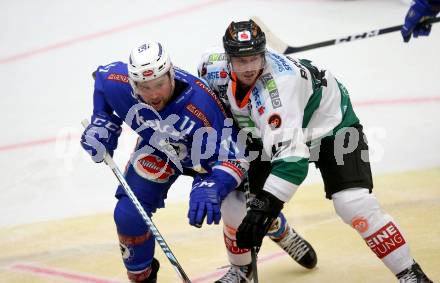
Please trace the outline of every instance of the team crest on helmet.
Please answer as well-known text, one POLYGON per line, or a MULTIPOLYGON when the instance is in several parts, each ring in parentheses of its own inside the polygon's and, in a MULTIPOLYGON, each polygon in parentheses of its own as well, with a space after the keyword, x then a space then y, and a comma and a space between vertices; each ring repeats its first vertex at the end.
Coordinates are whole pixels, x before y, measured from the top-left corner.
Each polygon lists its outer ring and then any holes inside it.
POLYGON ((241 41, 249 41, 251 38, 250 32, 246 30, 244 31, 242 31, 238 32, 238 40, 241 41))
POLYGON ((144 75, 142 76, 148 77, 152 75, 153 75, 154 71, 153 73, 153 70, 147 70, 142 73, 144 75))

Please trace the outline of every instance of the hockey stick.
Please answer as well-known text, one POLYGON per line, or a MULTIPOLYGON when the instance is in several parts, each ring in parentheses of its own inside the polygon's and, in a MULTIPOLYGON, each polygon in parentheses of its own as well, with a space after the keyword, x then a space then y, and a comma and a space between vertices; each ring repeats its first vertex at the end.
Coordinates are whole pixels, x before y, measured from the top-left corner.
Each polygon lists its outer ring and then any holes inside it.
MULTIPOLYGON (((258 17, 255 16, 251 19, 258 24, 265 33, 268 44, 272 48, 277 52, 284 54, 290 54, 304 51, 319 48, 338 44, 343 43, 351 42, 357 40, 373 37, 380 35, 398 31, 402 28, 402 25, 394 26, 370 31, 352 35, 335 39, 329 40, 307 45, 297 47, 289 45, 283 41, 270 30, 258 17)), ((431 24, 435 23, 440 22, 440 17, 425 20, 424 24, 431 24)))
MULTIPOLYGON (((253 271, 252 278, 253 276, 253 281, 254 283, 258 283, 259 282, 258 278, 257 261, 257 257, 258 247, 252 247, 251 250, 252 267, 253 271)), ((250 208, 251 197, 250 194, 250 189, 248 176, 246 175, 244 182, 244 187, 245 191, 244 192, 246 200, 246 207, 248 211, 250 208)))
MULTIPOLYGON (((119 182, 126 193, 149 228, 154 236, 157 242, 163 251, 175 270, 178 275, 184 283, 192 283, 188 277, 167 244, 157 228, 142 206, 130 187, 126 181, 125 178, 119 168, 116 164, 111 156, 106 152, 104 159, 105 164, 109 166, 119 181, 119 182)), ((84 119, 81 123, 85 129, 89 124, 88 119, 84 119)))

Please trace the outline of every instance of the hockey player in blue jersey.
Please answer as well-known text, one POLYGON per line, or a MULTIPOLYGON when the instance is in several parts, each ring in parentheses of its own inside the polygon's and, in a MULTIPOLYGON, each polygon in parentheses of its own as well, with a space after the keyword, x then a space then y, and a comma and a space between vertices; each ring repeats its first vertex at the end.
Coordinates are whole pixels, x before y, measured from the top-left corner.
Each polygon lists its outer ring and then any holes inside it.
MULTIPOLYGON (((86 128, 81 138, 81 145, 92 157, 95 162, 102 162, 106 151, 112 155, 117 146, 123 121, 140 135, 135 150, 125 171, 125 178, 144 208, 150 216, 159 208, 164 207, 164 200, 171 185, 179 175, 189 172, 195 177, 190 195, 188 217, 191 225, 201 226, 205 218, 208 224, 219 223, 221 201, 240 184, 248 168, 248 162, 237 157, 239 152, 236 140, 237 132, 230 119, 228 120, 223 107, 219 100, 201 80, 182 70, 173 67, 167 52, 160 43, 150 42, 135 48, 131 52, 128 64, 117 62, 105 66, 101 66, 94 72, 95 82, 93 98, 93 112, 90 125, 86 128)), ((153 236, 122 188, 118 187, 116 194, 117 202, 114 212, 114 217, 124 264, 127 270, 128 278, 134 282, 156 282, 159 263, 154 257, 155 240, 153 236)))
POLYGON ((428 36, 430 33, 432 25, 424 23, 425 20, 431 18, 435 17, 440 11, 440 0, 414 0, 411 5, 406 15, 403 27, 402 26, 401 33, 404 41, 408 43, 412 35, 415 39, 419 36, 428 36))

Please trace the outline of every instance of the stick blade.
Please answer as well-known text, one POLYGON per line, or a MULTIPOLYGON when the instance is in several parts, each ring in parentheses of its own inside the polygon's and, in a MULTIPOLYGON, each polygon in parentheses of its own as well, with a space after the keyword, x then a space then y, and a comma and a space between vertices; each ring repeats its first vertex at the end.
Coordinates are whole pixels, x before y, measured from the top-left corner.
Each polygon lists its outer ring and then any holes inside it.
POLYGON ((275 51, 279 53, 284 54, 289 46, 273 33, 271 31, 267 26, 260 18, 256 16, 252 16, 251 18, 256 24, 260 26, 260 27, 263 31, 265 33, 267 42, 270 47, 275 51))
POLYGON ((88 128, 86 127, 90 124, 89 123, 88 119, 84 119, 81 121, 81 125, 82 124, 84 128, 88 128))

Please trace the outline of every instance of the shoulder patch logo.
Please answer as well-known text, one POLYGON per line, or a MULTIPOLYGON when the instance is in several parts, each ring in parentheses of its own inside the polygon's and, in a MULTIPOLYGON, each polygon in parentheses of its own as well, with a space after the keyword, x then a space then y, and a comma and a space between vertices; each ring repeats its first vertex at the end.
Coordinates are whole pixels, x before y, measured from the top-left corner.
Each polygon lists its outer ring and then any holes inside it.
POLYGON ((268 119, 268 123, 272 130, 279 128, 281 126, 282 122, 280 115, 276 114, 272 114, 268 119))
POLYGON ((211 97, 215 102, 220 109, 224 115, 226 118, 227 116, 226 112, 221 102, 215 93, 201 81, 196 79, 195 84, 198 86, 211 96, 211 97))
POLYGON ((107 78, 109 80, 118 81, 124 83, 128 83, 129 81, 128 76, 126 75, 120 74, 110 73, 107 78))
POLYGON ((194 105, 190 103, 186 107, 186 109, 196 117, 203 123, 204 127, 211 127, 211 124, 208 119, 204 112, 200 109, 198 108, 194 105))

